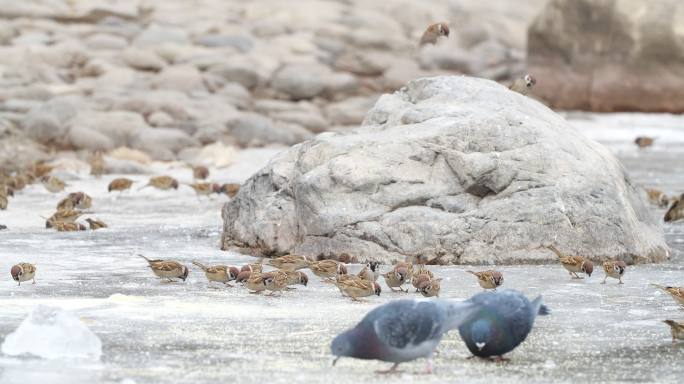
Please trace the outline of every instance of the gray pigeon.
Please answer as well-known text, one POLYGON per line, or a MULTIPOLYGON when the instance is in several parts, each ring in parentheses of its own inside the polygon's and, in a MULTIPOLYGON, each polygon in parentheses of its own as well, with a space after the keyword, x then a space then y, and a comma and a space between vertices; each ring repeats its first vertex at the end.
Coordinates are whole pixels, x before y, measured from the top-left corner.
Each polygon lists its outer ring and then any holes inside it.
POLYGON ((531 330, 536 316, 549 314, 548 308, 542 304, 541 295, 531 302, 520 292, 513 290, 505 290, 500 292, 488 293, 480 293, 466 301, 476 305, 478 309, 473 315, 459 326, 459 332, 466 345, 473 355, 484 358, 495 356, 499 360, 504 360, 503 355, 511 351, 524 341, 531 330))
POLYGON ((389 302, 372 310, 354 327, 336 336, 332 342, 331 349, 335 358, 333 365, 342 357, 350 357, 362 359, 373 359, 395 363, 390 369, 381 373, 395 372, 400 363, 414 360, 423 357, 428 359, 427 372, 432 372, 432 354, 446 332, 456 328, 477 309, 471 302, 457 302, 453 300, 434 300, 404 299, 389 302))

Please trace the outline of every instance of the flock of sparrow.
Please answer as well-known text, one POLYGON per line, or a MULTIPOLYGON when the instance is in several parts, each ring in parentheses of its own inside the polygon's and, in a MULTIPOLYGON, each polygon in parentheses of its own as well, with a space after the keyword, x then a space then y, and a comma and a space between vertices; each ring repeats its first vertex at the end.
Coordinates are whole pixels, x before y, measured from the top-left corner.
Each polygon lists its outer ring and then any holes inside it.
MULTIPOLYGON (((504 282, 503 274, 497 270, 465 271, 473 274, 481 287, 494 293, 482 293, 462 302, 438 299, 428 301, 398 300, 376 307, 355 327, 337 336, 330 347, 336 359, 345 356, 394 362, 389 372, 394 372, 399 363, 422 357, 428 358, 428 370, 431 371, 431 356, 444 333, 456 328, 474 356, 500 358, 523 341, 531 329, 535 316, 549 314, 540 297, 532 301, 513 290, 496 291, 504 282)), ((197 261, 191 262, 204 272, 209 284, 219 283, 232 288, 231 281, 242 285, 252 294, 267 292, 270 296, 294 289, 295 285, 307 286, 309 278, 303 270, 309 269, 312 274, 337 287, 342 295, 354 301, 374 295, 380 296, 382 290, 378 280, 381 275, 391 291, 409 292, 404 286, 409 284, 424 297, 439 297, 442 279, 436 277, 424 264, 396 263, 389 271, 381 274, 379 262, 369 261, 357 274, 350 274, 345 263, 329 259, 313 261, 299 255, 287 255, 239 267, 222 265, 207 266, 197 261)), ((23 171, 0 173, 0 209, 7 209, 9 196, 38 180, 52 193, 62 192, 67 186, 65 182, 50 174, 52 167, 43 163, 38 163, 23 171)), ((59 202, 55 213, 46 220, 46 227, 62 231, 86 230, 85 225, 75 222, 92 204, 92 198, 83 192, 73 192, 59 202)), ((209 170, 201 165, 192 168, 195 182, 189 185, 199 197, 222 193, 234 198, 240 188, 239 184, 216 184, 203 181, 209 176, 209 170)), ((188 266, 173 260, 151 259, 143 257, 154 275, 162 279, 185 281, 189 274, 188 266)), ((592 275, 594 264, 584 257, 564 254, 553 245, 545 245, 554 254, 573 279, 581 279, 580 274, 592 275)), ((672 221, 684 218, 684 194, 678 198, 669 198, 660 191, 649 189, 648 194, 650 201, 663 207, 670 206, 664 221, 672 221)), ((437 23, 428 27, 420 40, 420 45, 434 44, 441 38, 450 36, 447 23, 437 23)), ((36 267, 29 263, 19 263, 11 267, 11 278, 19 284, 31 280, 35 283, 36 267)), ((626 271, 626 264, 621 260, 603 262, 605 277, 602 284, 610 277, 623 284, 622 279, 626 271)), ((152 187, 162 190, 179 189, 179 181, 169 176, 156 176, 140 188, 152 187)), ((537 81, 528 74, 511 83, 510 89, 525 95, 537 81)), ((90 161, 91 173, 97 177, 105 173, 105 164, 101 154, 95 154, 90 161)), ((117 177, 108 186, 108 192, 129 190, 135 181, 117 177)), ((684 305, 684 287, 655 286, 670 294, 679 304, 684 305)), ((684 322, 665 320, 671 328, 673 340, 684 339, 684 322)), ((108 227, 105 223, 94 218, 85 218, 92 230, 108 227)), ((641 148, 653 145, 653 138, 640 137, 634 142, 641 148)))

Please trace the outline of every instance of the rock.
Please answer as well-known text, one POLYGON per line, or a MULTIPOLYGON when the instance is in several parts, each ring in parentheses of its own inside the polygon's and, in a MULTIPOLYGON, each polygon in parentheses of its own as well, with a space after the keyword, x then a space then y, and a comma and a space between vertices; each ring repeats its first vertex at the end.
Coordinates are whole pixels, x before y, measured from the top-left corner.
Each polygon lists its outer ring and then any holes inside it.
POLYGON ((147 120, 150 125, 154 127, 161 127, 173 125, 174 121, 172 117, 166 113, 161 111, 156 111, 148 116, 147 120))
POLYGON ((232 47, 243 53, 251 50, 254 44, 249 37, 236 35, 227 35, 209 34, 200 36, 195 39, 195 43, 207 47, 232 47))
POLYGON ((123 49, 127 47, 128 43, 126 39, 122 37, 110 34, 104 33, 97 33, 85 39, 85 45, 90 48, 94 49, 115 50, 119 50, 123 49))
POLYGON ((117 147, 128 145, 137 132, 149 128, 142 116, 137 113, 126 111, 109 111, 105 112, 85 110, 79 113, 72 121, 69 136, 72 145, 77 149, 100 150, 110 150, 117 147), (103 137, 109 139, 104 141, 103 137))
POLYGON ((327 77, 331 75, 331 71, 327 66, 313 63, 308 64, 289 64, 277 71, 271 81, 271 85, 275 90, 285 94, 294 100, 309 99, 321 94, 325 90, 327 83, 327 77))
POLYGON ((202 75, 194 66, 186 65, 177 65, 179 66, 166 67, 156 76, 152 83, 153 87, 159 89, 166 89, 175 90, 188 93, 195 91, 202 91, 206 90, 204 86, 202 75))
POLYGON ((112 149, 115 145, 113 141, 104 134, 92 129, 90 129, 82 125, 72 127, 69 131, 68 139, 71 146, 76 149, 84 149, 90 151, 102 151, 112 149))
POLYGON ((225 144, 218 142, 203 147, 194 157, 194 159, 190 162, 193 164, 200 164, 211 167, 220 168, 228 167, 236 161, 238 154, 238 152, 235 147, 223 145, 225 144))
POLYGON ((131 67, 140 70, 160 71, 166 64, 161 58, 152 51, 134 48, 129 48, 123 51, 122 56, 123 60, 131 67))
POLYGON ((259 76, 254 64, 251 63, 245 60, 240 60, 232 61, 227 62, 223 62, 219 64, 211 66, 208 70, 208 72, 219 76, 230 82, 235 82, 240 84, 249 89, 256 87, 259 82, 259 76))
POLYGON ((64 143, 69 127, 69 122, 76 116, 79 103, 74 97, 65 97, 63 98, 54 98, 39 106, 31 110, 22 121, 22 125, 29 137, 41 143, 47 144, 56 143, 64 143))
POLYGON ((541 104, 492 81, 466 77, 446 76, 416 79, 393 95, 383 95, 366 116, 362 127, 343 133, 324 133, 278 154, 267 166, 252 176, 234 199, 223 207, 223 249, 233 248, 269 256, 291 253, 312 257, 339 257, 343 254, 390 263, 410 256, 456 264, 483 264, 556 262, 556 256, 541 245, 555 242, 563 252, 604 260, 618 257, 630 263, 663 261, 670 256, 660 223, 617 159, 605 147, 586 138, 559 116, 541 104))
POLYGON ((326 116, 333 124, 342 125, 356 125, 362 122, 368 110, 374 105, 378 98, 377 96, 371 96, 367 97, 354 97, 338 102, 328 104, 325 110, 326 116))
POLYGON ((152 158, 160 160, 173 160, 175 157, 175 153, 184 148, 200 145, 198 141, 192 138, 182 131, 177 129, 167 128, 156 128, 152 129, 144 129, 136 132, 131 139, 130 144, 132 148, 141 150, 150 155, 152 158))
POLYGON ((254 113, 242 113, 228 124, 228 133, 235 139, 236 143, 242 146, 260 146, 271 143, 277 143, 289 145, 301 142, 311 136, 310 132, 299 126, 288 124, 276 124, 270 119, 254 113))
POLYGON ((552 0, 529 28, 528 63, 530 70, 539 81, 533 92, 557 109, 578 109, 607 112, 614 111, 635 111, 684 113, 684 70, 680 58, 684 53, 684 16, 684 3, 677 0, 666 0, 655 2, 644 2, 636 0, 605 1, 601 0, 552 0))
POLYGON ((74 315, 61 309, 42 305, 38 305, 20 325, 15 331, 6 336, 1 348, 4 354, 12 356, 30 355, 46 359, 54 359, 59 358, 68 359, 79 358, 84 359, 99 360, 102 353, 102 344, 99 338, 74 315))
POLYGON ((156 48, 165 44, 171 44, 186 45, 191 43, 187 31, 181 28, 166 26, 162 26, 158 24, 151 24, 133 40, 133 45, 142 48, 156 48))
POLYGON ((225 100, 236 107, 242 109, 246 109, 250 106, 251 102, 251 95, 245 87, 238 83, 231 82, 224 85, 217 93, 219 95, 225 100))
POLYGON ((147 164, 151 163, 152 159, 148 155, 143 152, 126 147, 120 147, 108 152, 108 157, 112 159, 126 161, 133 161, 142 164, 147 164))

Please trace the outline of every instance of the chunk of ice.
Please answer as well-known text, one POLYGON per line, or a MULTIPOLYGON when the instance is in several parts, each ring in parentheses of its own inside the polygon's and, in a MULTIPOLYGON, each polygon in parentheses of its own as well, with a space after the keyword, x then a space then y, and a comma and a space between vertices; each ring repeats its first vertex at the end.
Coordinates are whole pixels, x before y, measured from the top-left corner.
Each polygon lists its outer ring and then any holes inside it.
POLYGON ((102 353, 102 345, 100 339, 75 316, 59 308, 39 305, 33 311, 19 326, 14 332, 6 336, 1 348, 4 354, 13 356, 27 354, 47 359, 64 358, 82 358, 98 360, 102 353))

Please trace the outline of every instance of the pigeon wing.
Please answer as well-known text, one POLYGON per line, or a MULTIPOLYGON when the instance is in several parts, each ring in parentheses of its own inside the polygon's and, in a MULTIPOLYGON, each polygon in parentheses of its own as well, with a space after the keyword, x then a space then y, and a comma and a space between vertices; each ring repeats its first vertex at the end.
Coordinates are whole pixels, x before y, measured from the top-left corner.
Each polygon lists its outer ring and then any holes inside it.
POLYGON ((373 326, 378 339, 384 344, 396 348, 404 348, 410 345, 416 345, 428 340, 441 337, 444 321, 446 317, 445 312, 433 303, 428 301, 406 300, 401 300, 384 307, 373 322, 373 326))

